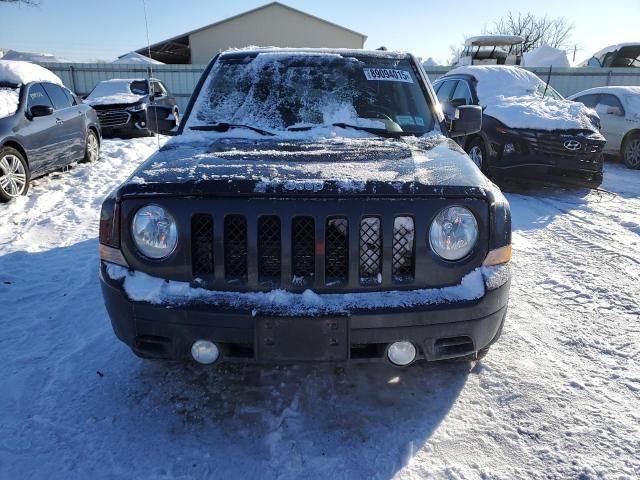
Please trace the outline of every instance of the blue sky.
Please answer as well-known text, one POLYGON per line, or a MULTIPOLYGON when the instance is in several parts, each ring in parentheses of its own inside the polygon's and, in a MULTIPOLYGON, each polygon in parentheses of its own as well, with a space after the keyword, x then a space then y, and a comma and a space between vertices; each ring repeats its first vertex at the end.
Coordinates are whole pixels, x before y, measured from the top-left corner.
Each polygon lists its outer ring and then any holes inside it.
MULTIPOLYGON (((367 48, 376 48, 382 45, 395 49, 407 50, 425 58, 430 56, 443 61, 449 59, 449 46, 460 43, 466 35, 480 34, 483 26, 490 25, 510 8, 514 11, 531 11, 538 15, 563 16, 575 25, 573 39, 579 48, 577 59, 581 60, 606 45, 639 40, 640 0, 582 1, 578 3, 558 0, 538 0, 534 2, 507 2, 496 0, 467 1, 459 0, 429 1, 407 0, 403 1, 355 0, 283 0, 283 3, 368 35, 367 48)), ((53 53, 77 61, 99 59, 110 60, 125 52, 142 47, 146 44, 142 0, 41 0, 41 6, 36 8, 11 6, 0 2, 0 48, 53 53)), ((207 0, 147 0, 151 43, 165 39, 262 5, 268 1, 235 0, 230 2, 207 0)))

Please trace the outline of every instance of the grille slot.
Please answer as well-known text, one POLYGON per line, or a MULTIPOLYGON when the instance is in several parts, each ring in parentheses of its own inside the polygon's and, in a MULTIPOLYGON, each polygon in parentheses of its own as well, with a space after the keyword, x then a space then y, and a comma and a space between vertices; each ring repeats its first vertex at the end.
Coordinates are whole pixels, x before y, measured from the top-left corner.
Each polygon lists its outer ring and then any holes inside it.
POLYGON ((399 216, 394 219, 392 254, 392 274, 395 283, 406 283, 414 280, 415 268, 414 246, 415 244, 415 230, 414 219, 411 217, 405 217, 399 216))
POLYGON ((258 255, 259 281, 263 282, 270 281, 279 281, 281 273, 281 229, 280 218, 276 216, 263 216, 259 218, 258 227, 258 255))
POLYGON ((349 259, 348 250, 349 252, 348 222, 345 217, 329 219, 326 224, 325 241, 325 269, 326 285, 335 286, 343 285, 347 283, 349 270, 348 265, 349 259))
POLYGON ((298 286, 305 285, 312 282, 315 274, 315 223, 313 217, 297 217, 293 219, 292 230, 292 254, 293 258, 292 265, 293 285, 298 286))
POLYGON ((377 217, 365 217, 361 219, 360 226, 359 258, 360 262, 360 285, 377 285, 382 283, 382 243, 381 220, 377 217))
POLYGON ((224 225, 225 279, 231 283, 243 283, 247 281, 247 228, 246 217, 239 215, 230 215, 225 218, 224 225))
POLYGON ((194 278, 205 275, 214 275, 213 234, 213 220, 210 214, 197 214, 192 217, 191 228, 192 274, 194 278))

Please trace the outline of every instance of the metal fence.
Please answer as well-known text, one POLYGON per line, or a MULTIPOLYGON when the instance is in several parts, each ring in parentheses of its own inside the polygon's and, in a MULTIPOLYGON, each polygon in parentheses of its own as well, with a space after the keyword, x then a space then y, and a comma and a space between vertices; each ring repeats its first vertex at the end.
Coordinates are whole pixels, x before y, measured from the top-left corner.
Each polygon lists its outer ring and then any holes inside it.
MULTIPOLYGON (((550 71, 546 68, 528 68, 546 81, 564 96, 592 87, 610 85, 631 85, 640 86, 640 68, 618 68, 612 69, 588 67, 584 68, 555 68, 550 71)), ((151 69, 144 65, 72 63, 42 63, 41 65, 57 74, 67 86, 81 96, 88 94, 97 83, 103 80, 118 78, 141 78, 151 74, 151 69)), ((206 65, 153 65, 152 70, 153 76, 165 82, 171 93, 176 97, 181 110, 184 110, 199 78, 206 65)), ((425 70, 432 81, 449 71, 451 67, 430 67, 425 70)))

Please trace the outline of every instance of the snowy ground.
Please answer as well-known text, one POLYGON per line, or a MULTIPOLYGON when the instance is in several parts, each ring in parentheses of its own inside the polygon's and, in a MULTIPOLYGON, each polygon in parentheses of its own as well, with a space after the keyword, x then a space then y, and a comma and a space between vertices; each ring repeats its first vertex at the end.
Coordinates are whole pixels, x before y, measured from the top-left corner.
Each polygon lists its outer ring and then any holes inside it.
POLYGON ((514 217, 514 277, 506 332, 485 360, 477 364, 416 365, 403 371, 385 366, 353 366, 345 371, 327 367, 268 368, 228 366, 210 368, 140 361, 115 339, 104 310, 97 277, 97 230, 100 199, 155 147, 155 138, 128 141, 105 141, 102 161, 38 180, 28 197, 0 207, 0 478, 351 478, 582 478, 639 478, 640 470, 640 173, 608 163, 603 188, 611 193, 541 188, 509 195, 514 217))

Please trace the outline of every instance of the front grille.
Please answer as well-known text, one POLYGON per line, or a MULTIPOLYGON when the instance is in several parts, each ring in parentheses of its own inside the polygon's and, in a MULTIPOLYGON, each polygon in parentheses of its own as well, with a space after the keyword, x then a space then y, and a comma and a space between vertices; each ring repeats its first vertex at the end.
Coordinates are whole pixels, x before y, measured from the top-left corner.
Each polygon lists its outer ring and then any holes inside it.
POLYGON ((297 286, 306 285, 312 281, 315 273, 315 223, 313 217, 297 217, 293 219, 292 228, 292 264, 293 284, 297 286))
POLYGON ((348 223, 346 218, 333 218, 328 220, 326 224, 325 243, 325 273, 327 285, 343 285, 347 283, 348 279, 349 256, 348 253, 349 248, 348 235, 348 223))
POLYGON ((228 282, 235 283, 246 282, 248 270, 247 259, 248 252, 247 239, 247 228, 246 217, 239 215, 230 215, 225 218, 224 225, 224 241, 225 263, 225 277, 228 282))
POLYGON ((259 218, 258 227, 258 269, 259 279, 261 282, 276 281, 280 280, 281 270, 281 233, 280 218, 276 216, 263 216, 259 218))
POLYGON ((412 217, 396 217, 394 220, 393 239, 392 254, 392 273, 395 281, 399 283, 403 283, 412 281, 414 277, 414 253, 415 231, 414 221, 412 217))
POLYGON ((378 284, 382 283, 382 241, 381 222, 379 217, 366 217, 361 219, 360 226, 360 284, 365 285, 378 284))
POLYGON ((522 137, 526 140, 529 148, 533 151, 539 154, 556 158, 560 157, 563 158, 588 157, 601 153, 604 147, 604 141, 589 139, 585 137, 578 136, 536 132, 521 132, 522 137), (572 151, 564 146, 566 141, 575 141, 580 144, 580 148, 572 151))
POLYGON ((192 271, 194 277, 214 274, 213 239, 213 220, 210 214, 197 214, 192 217, 191 227, 192 271))
POLYGON ((122 109, 114 109, 112 110, 99 110, 96 112, 101 126, 107 128, 120 126, 124 125, 129 121, 130 115, 128 112, 122 109))

